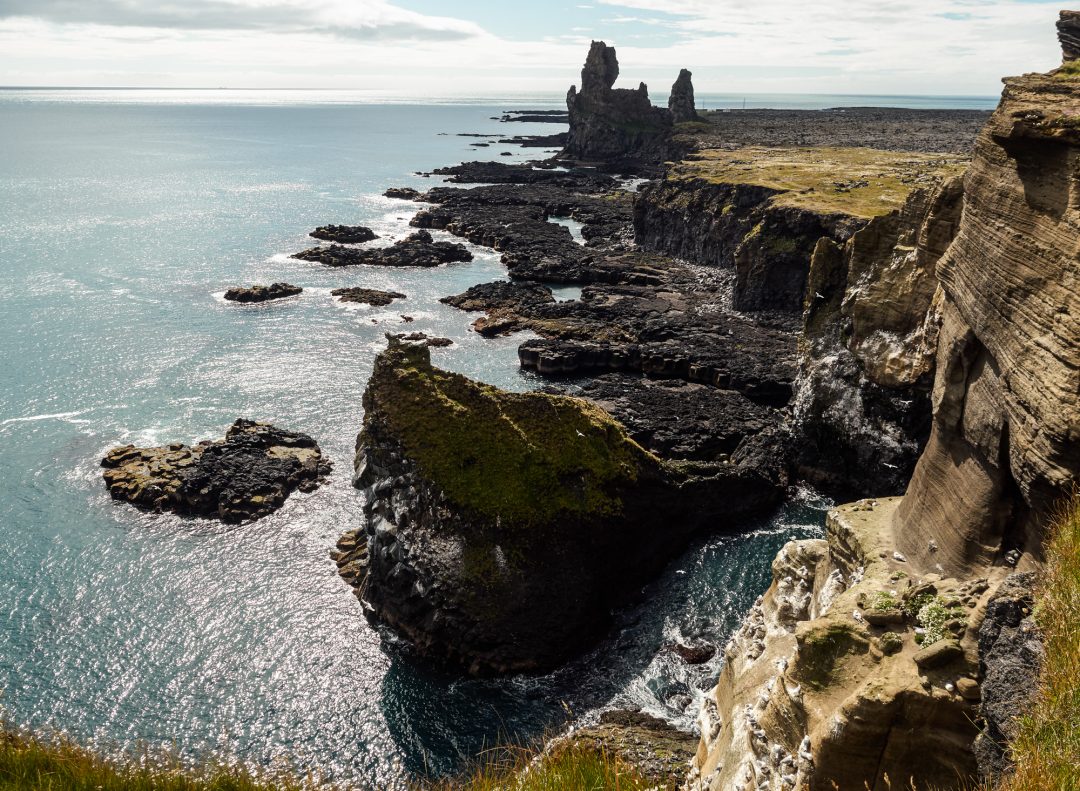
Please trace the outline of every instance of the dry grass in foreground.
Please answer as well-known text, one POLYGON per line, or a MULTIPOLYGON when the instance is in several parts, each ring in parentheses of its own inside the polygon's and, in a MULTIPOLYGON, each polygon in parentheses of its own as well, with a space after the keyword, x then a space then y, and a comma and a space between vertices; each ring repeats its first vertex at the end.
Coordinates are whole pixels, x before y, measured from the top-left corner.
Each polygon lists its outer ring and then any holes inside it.
POLYGON ((1048 567, 1039 587, 1035 612, 1036 620, 1043 633, 1046 656, 1033 709, 1020 720, 1018 736, 1011 747, 1017 771, 1002 783, 998 791, 1055 791, 1080 788, 1080 498, 1075 498, 1055 522, 1047 549, 1048 567))
POLYGON ((63 739, 43 739, 1 731, 0 736, 0 791, 301 791, 312 788, 314 784, 293 778, 261 778, 242 768, 211 765, 197 772, 161 764, 146 766, 117 764, 63 739))
POLYGON ((422 791, 655 791, 666 791, 645 778, 629 764, 613 754, 581 745, 568 745, 551 750, 538 756, 534 751, 525 748, 494 751, 463 778, 439 781, 423 786, 422 791))

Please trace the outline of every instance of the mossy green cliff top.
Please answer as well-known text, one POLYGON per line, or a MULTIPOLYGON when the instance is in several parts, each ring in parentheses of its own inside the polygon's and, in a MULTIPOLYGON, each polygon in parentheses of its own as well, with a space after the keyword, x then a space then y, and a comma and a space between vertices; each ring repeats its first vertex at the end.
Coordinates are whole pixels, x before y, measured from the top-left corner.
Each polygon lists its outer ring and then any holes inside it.
POLYGON ((603 410, 579 399, 535 393, 510 393, 431 366, 428 348, 397 344, 380 354, 365 395, 365 425, 360 440, 364 445, 387 433, 400 442, 426 478, 439 487, 453 504, 506 527, 539 525, 564 516, 614 516, 623 512, 622 493, 644 474, 661 471, 662 463, 627 437, 623 428, 603 410))
POLYGON ((915 188, 935 185, 948 177, 963 173, 968 159, 956 155, 885 151, 867 148, 786 148, 747 147, 735 150, 711 149, 698 152, 694 158, 675 164, 668 179, 686 181, 700 180, 716 184, 746 184, 779 191, 771 200, 778 206, 790 206, 828 214, 842 214, 865 218, 879 216, 900 208, 915 188))

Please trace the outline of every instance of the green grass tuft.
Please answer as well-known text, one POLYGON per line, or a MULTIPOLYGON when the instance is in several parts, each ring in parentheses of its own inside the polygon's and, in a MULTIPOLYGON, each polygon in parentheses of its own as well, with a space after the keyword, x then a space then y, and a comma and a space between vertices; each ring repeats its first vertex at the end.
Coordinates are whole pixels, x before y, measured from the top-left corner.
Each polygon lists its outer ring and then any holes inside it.
POLYGON ((603 410, 580 399, 536 393, 510 393, 431 366, 427 350, 395 346, 380 356, 367 393, 369 417, 377 411, 429 479, 436 483, 452 502, 510 531, 577 515, 608 517, 622 514, 621 493, 633 486, 644 470, 659 470, 662 463, 631 440, 620 425, 603 410))

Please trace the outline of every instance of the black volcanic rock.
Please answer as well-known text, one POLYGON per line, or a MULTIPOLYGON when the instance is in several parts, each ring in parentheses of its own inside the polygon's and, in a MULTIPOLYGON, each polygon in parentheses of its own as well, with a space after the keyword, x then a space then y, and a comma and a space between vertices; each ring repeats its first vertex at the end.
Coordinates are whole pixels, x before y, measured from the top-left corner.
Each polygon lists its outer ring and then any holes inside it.
POLYGON ((102 461, 104 480, 112 497, 151 511, 166 511, 233 522, 257 519, 278 509, 294 489, 311 492, 331 473, 331 463, 324 458, 317 443, 308 435, 279 429, 269 424, 239 419, 230 428, 224 440, 203 442, 190 446, 177 443, 165 447, 141 448, 129 445, 112 448, 102 461))
POLYGON ((561 156, 568 159, 616 161, 625 160, 661 161, 667 156, 672 128, 672 114, 651 104, 644 82, 636 90, 612 88, 620 72, 615 50, 601 41, 593 41, 581 75, 581 91, 572 85, 567 95, 570 128, 568 140, 561 156))
POLYGON ((226 300, 244 303, 254 303, 290 297, 302 293, 303 289, 298 286, 282 282, 267 285, 256 285, 249 287, 236 287, 228 289, 223 296, 226 300))
POLYGON ((676 81, 672 87, 668 103, 668 107, 675 124, 699 120, 695 105, 694 89, 692 83, 692 73, 686 69, 682 69, 676 81))
POLYGON ((539 393, 508 393, 432 367, 427 348, 394 344, 378 357, 364 397, 364 425, 357 444, 355 484, 365 490, 366 569, 347 578, 359 588, 369 616, 407 638, 418 655, 459 665, 473 675, 538 671, 552 667, 603 636, 612 608, 626 601, 700 530, 735 524, 750 513, 774 505, 778 493, 774 484, 739 464, 668 464, 643 451, 608 414, 584 401, 539 393))
POLYGON ((312 238, 341 243, 361 243, 373 240, 379 237, 369 228, 362 226, 328 225, 318 227, 309 234, 312 238))
POLYGON ((418 199, 421 193, 414 188, 402 187, 397 188, 389 188, 383 193, 384 197, 407 200, 414 200, 418 199))
POLYGON ((448 263, 472 261, 472 255, 463 244, 447 242, 434 242, 428 231, 418 231, 388 247, 378 248, 356 248, 333 245, 308 249, 295 254, 290 257, 337 267, 363 264, 381 266, 404 267, 433 267, 448 263))
POLYGON ((360 287, 348 287, 331 290, 331 295, 339 298, 341 302, 366 304, 374 306, 385 306, 390 304, 396 299, 405 299, 406 295, 398 292, 378 290, 360 287))

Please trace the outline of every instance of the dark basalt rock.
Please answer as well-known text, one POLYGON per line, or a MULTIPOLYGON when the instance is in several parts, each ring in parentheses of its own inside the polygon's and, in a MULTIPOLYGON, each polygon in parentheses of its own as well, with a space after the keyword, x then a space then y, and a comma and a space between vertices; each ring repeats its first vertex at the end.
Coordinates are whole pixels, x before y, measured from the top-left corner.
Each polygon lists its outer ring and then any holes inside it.
POLYGON ((365 264, 379 266, 406 267, 433 267, 448 263, 472 261, 473 256, 464 245, 450 242, 434 242, 430 234, 425 231, 419 231, 388 247, 380 248, 356 248, 333 245, 308 249, 295 254, 290 257, 337 267, 365 264))
POLYGON ((559 110, 527 110, 523 111, 506 111, 499 120, 503 122, 552 123, 565 124, 569 122, 569 118, 566 112, 559 110))
POLYGON ((331 470, 331 462, 324 458, 316 441, 306 434, 281 430, 269 424, 239 419, 230 428, 224 440, 203 442, 190 446, 177 443, 165 447, 141 448, 129 445, 112 448, 102 461, 104 479, 112 497, 155 512, 166 511, 233 522, 258 519, 278 509, 294 490, 310 492, 326 479, 331 470))
POLYGON ((430 347, 446 347, 454 344, 453 340, 448 338, 428 336, 425 332, 414 332, 412 333, 386 333, 387 339, 407 344, 415 344, 430 347))
MULTIPOLYGON (((625 374, 602 374, 582 385, 569 388, 568 392, 595 402, 623 424, 632 439, 662 458, 704 461, 722 461, 730 458, 748 438, 768 429, 780 421, 782 415, 774 408, 754 402, 740 392, 674 379, 655 379, 625 374)), ((562 388, 548 388, 547 392, 561 392, 562 388)))
POLYGON ((236 287, 228 289, 223 296, 226 300, 244 303, 254 303, 290 297, 302 293, 303 288, 283 282, 279 282, 268 285, 256 285, 249 287, 236 287))
POLYGON ((358 439, 356 485, 364 489, 368 560, 365 574, 355 576, 370 616, 407 638, 419 655, 460 665, 473 674, 541 671, 557 664, 602 636, 612 608, 630 599, 696 531, 729 525, 775 503, 780 491, 754 471, 736 464, 668 464, 644 452, 600 409, 579 400, 537 393, 507 393, 431 367, 427 348, 392 344, 378 359, 364 397, 364 427, 358 439))
POLYGON ((676 81, 672 87, 668 103, 668 108, 671 113, 674 124, 698 121, 698 116, 696 109, 694 91, 691 72, 686 69, 682 69, 676 81))
POLYGON ((1033 700, 1036 688, 1034 684, 1044 660, 1043 643, 1033 617, 1035 573, 1015 573, 1005 580, 988 604, 985 617, 979 631, 980 672, 982 676, 980 714, 983 724, 982 731, 976 740, 974 748, 980 774, 995 781, 1013 768, 1007 746, 1017 734, 1017 718, 1025 713, 1033 700))
POLYGON ((686 663, 692 665, 698 665, 706 663, 716 655, 717 651, 716 646, 708 644, 702 645, 687 645, 679 642, 669 645, 668 649, 680 657, 686 663))
POLYGON ((462 294, 441 298, 440 302, 467 311, 485 311, 488 315, 473 324, 474 329, 482 335, 490 337, 526 328, 529 323, 520 319, 524 312, 534 312, 539 306, 554 305, 555 300, 550 289, 542 284, 511 281, 500 281, 472 286, 462 294))
POLYGON ((373 240, 379 237, 369 228, 362 226, 328 225, 319 227, 309 234, 313 238, 341 243, 361 243, 373 240))
POLYGON ((341 302, 366 304, 374 306, 385 306, 390 304, 396 299, 405 299, 406 295, 398 292, 378 290, 360 287, 337 288, 331 291, 331 295, 339 298, 341 302))
POLYGON ((384 197, 391 198, 409 200, 417 200, 421 194, 419 191, 413 188, 389 188, 383 193, 384 197))
POLYGON ((581 75, 581 91, 572 85, 567 95, 570 128, 568 141, 562 153, 563 158, 578 160, 640 160, 660 162, 668 156, 672 129, 672 114, 666 110, 653 106, 644 83, 635 90, 612 88, 620 72, 615 50, 601 41, 593 41, 581 75))
POLYGON ((613 177, 599 172, 593 168, 558 168, 554 163, 532 162, 522 164, 491 161, 478 161, 434 169, 433 174, 444 176, 449 183, 478 184, 552 185, 589 192, 596 192, 613 189, 617 184, 613 177))

